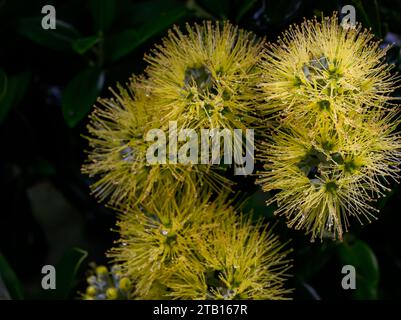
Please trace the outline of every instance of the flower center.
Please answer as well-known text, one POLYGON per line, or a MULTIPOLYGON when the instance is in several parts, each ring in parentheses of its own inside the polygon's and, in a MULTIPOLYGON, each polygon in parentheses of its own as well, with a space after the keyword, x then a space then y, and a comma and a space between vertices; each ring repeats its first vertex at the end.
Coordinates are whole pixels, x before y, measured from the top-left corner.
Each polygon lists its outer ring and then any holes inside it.
POLYGON ((335 193, 335 192, 338 188, 338 186, 336 182, 334 181, 329 181, 325 183, 325 190, 330 193, 335 193))
POLYGON ((211 73, 207 67, 203 65, 202 65, 198 67, 190 67, 185 70, 184 82, 184 86, 187 88, 189 87, 196 86, 198 90, 199 93, 204 93, 211 90, 213 86, 213 78, 211 73))

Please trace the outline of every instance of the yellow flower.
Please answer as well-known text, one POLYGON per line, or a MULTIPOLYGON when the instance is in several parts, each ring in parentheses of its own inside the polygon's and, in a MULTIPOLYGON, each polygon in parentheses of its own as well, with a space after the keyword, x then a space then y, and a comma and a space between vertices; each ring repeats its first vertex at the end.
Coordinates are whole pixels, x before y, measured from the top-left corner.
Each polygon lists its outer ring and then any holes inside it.
POLYGON ((287 255, 290 250, 283 250, 283 245, 267 226, 263 228, 261 224, 252 225, 251 218, 237 217, 232 213, 231 218, 226 221, 222 221, 220 227, 211 229, 207 234, 197 236, 197 255, 186 261, 173 275, 168 281, 168 285, 171 291, 170 296, 175 299, 264 299, 275 300, 288 299, 288 295, 292 290, 286 289, 284 285, 288 275, 286 273, 290 267, 287 255))
POLYGON ((268 45, 261 65, 264 71, 261 86, 264 92, 265 102, 261 107, 264 112, 269 113, 280 111, 280 115, 290 121, 300 121, 312 124, 322 121, 330 121, 334 127, 343 122, 353 123, 355 116, 367 109, 382 107, 384 103, 391 100, 389 94, 396 88, 395 83, 396 78, 390 72, 391 66, 384 62, 387 49, 380 48, 380 42, 373 40, 374 35, 360 25, 353 28, 344 28, 340 26, 336 15, 330 18, 326 17, 320 22, 315 19, 306 21, 300 25, 292 26, 283 35, 277 43, 268 45))
POLYGON ((361 221, 363 217, 370 222, 376 210, 369 203, 388 190, 388 179, 396 180, 399 176, 399 167, 401 160, 401 136, 394 132, 400 120, 394 120, 395 112, 371 111, 364 116, 354 119, 355 127, 343 123, 339 126, 342 130, 337 130, 327 123, 320 123, 320 127, 312 130, 310 126, 297 124, 287 124, 276 131, 268 142, 262 144, 260 157, 265 164, 258 181, 265 191, 279 190, 269 201, 268 205, 276 201, 279 206, 276 213, 288 216, 289 224, 297 229, 305 229, 314 238, 328 236, 341 239, 349 224, 348 217, 353 217, 361 221))
POLYGON ((143 79, 133 78, 126 88, 118 86, 119 92, 112 91, 114 97, 107 99, 98 99, 100 106, 96 106, 90 117, 88 142, 90 147, 87 163, 82 167, 82 172, 98 180, 91 187, 94 195, 99 199, 117 207, 128 207, 142 201, 151 196, 161 186, 169 185, 169 193, 178 192, 196 196, 197 186, 201 185, 205 187, 217 188, 223 184, 230 184, 215 170, 210 170, 210 165, 174 164, 148 164, 146 154, 149 147, 154 141, 148 142, 145 138, 150 129, 162 127, 159 114, 155 108, 155 104, 150 95, 141 84, 143 79))
POLYGON ((227 216, 228 207, 224 202, 225 197, 221 197, 210 203, 210 196, 204 193, 197 197, 191 196, 180 196, 176 197, 169 195, 167 187, 159 189, 156 195, 141 205, 123 213, 118 224, 120 236, 119 246, 111 250, 109 254, 121 267, 124 275, 134 280, 136 287, 135 295, 139 298, 148 298, 152 295, 152 285, 156 282, 169 286, 164 282, 172 273, 181 268, 181 263, 193 255, 197 247, 195 238, 206 233, 208 229, 215 227, 224 222, 227 216))
POLYGON ((219 128, 236 129, 244 129, 248 126, 254 126, 259 121, 259 117, 255 114, 255 105, 260 99, 260 95, 255 88, 260 76, 260 71, 257 66, 263 45, 263 40, 259 40, 251 33, 237 28, 227 22, 221 23, 213 23, 209 21, 201 25, 195 24, 192 28, 188 23, 186 35, 176 27, 169 31, 168 37, 163 40, 163 43, 144 58, 150 64, 146 71, 150 79, 149 85, 155 97, 155 103, 165 119, 171 120, 178 120, 179 128, 204 129, 219 128))

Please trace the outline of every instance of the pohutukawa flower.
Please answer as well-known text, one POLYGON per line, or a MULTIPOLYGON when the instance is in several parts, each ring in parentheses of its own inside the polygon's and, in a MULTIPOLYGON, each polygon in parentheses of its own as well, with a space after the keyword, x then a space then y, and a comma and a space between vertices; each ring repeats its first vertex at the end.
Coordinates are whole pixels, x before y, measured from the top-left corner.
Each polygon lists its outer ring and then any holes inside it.
POLYGON ((219 227, 211 229, 206 235, 198 235, 197 248, 198 254, 184 263, 173 275, 169 281, 170 296, 175 299, 264 299, 275 300, 288 299, 288 295, 292 290, 286 289, 284 285, 288 276, 287 272, 290 267, 290 261, 287 257, 289 250, 283 249, 283 245, 267 226, 263 228, 260 223, 253 226, 249 218, 240 217, 233 220, 223 221, 219 227))
POLYGON ((387 49, 380 48, 380 41, 373 41, 373 35, 359 24, 354 28, 343 28, 338 22, 337 15, 326 17, 320 22, 315 19, 306 21, 300 25, 292 26, 283 35, 277 43, 268 45, 261 65, 264 70, 261 86, 264 92, 265 102, 261 107, 264 112, 271 113, 279 110, 282 117, 296 119, 313 124, 320 119, 330 119, 335 127, 339 122, 352 122, 356 114, 362 112, 368 108, 382 108, 384 103, 391 100, 390 94, 395 88, 396 77, 392 75, 390 71, 391 67, 384 62, 387 49))
POLYGON ((263 46, 263 40, 258 40, 254 34, 237 28, 227 22, 221 23, 206 22, 201 25, 196 24, 192 27, 188 24, 186 35, 176 27, 171 30, 161 46, 157 46, 150 55, 145 56, 145 60, 151 65, 145 70, 150 79, 151 90, 155 97, 155 103, 165 119, 179 120, 179 128, 206 129, 212 128, 245 129, 250 125, 255 126, 259 119, 255 114, 255 103, 261 98, 256 89, 256 85, 260 79, 260 71, 258 67, 263 46))
POLYGON ((122 214, 118 223, 120 236, 119 246, 113 249, 109 254, 122 268, 123 275, 133 279, 136 288, 135 295, 139 298, 151 298, 154 285, 158 283, 168 287, 170 275, 182 268, 182 263, 191 257, 197 249, 198 245, 197 237, 208 233, 209 228, 217 228, 222 224, 228 223, 230 208, 225 201, 226 197, 219 197, 211 203, 208 194, 203 194, 198 197, 170 197, 167 187, 161 189, 151 200, 122 214))
POLYGON ((369 204, 388 189, 389 178, 396 180, 399 176, 401 157, 401 137, 395 130, 400 120, 394 120, 395 112, 371 111, 368 115, 355 119, 356 126, 340 123, 341 130, 337 130, 328 123, 319 123, 320 127, 312 130, 310 126, 290 124, 275 131, 269 142, 264 143, 261 149, 261 158, 265 165, 258 181, 265 191, 279 190, 269 201, 268 204, 277 201, 279 206, 276 213, 288 216, 289 224, 297 229, 305 229, 314 238, 328 236, 341 239, 349 224, 348 216, 354 217, 360 221, 371 221, 376 210, 369 204))
POLYGON ((99 104, 90 115, 90 122, 88 126, 89 134, 88 138, 90 149, 87 163, 83 165, 82 172, 98 180, 91 186, 93 194, 102 201, 106 201, 113 206, 122 206, 126 207, 145 199, 161 186, 169 185, 171 194, 175 191, 186 192, 191 195, 196 195, 197 186, 217 188, 217 185, 227 183, 224 178, 214 171, 210 171, 210 165, 174 164, 148 164, 146 154, 153 141, 146 141, 146 134, 150 129, 162 127, 160 119, 149 94, 140 83, 142 79, 133 78, 127 88, 118 85, 119 92, 112 91, 114 98, 98 100, 99 104))

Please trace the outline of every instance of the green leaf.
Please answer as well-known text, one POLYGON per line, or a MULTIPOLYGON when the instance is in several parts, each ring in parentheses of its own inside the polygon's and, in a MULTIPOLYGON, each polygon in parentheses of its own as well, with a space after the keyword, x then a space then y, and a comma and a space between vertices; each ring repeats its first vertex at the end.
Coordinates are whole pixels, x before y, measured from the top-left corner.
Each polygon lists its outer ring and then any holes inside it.
POLYGON ((80 54, 83 54, 93 47, 93 46, 99 42, 100 38, 97 36, 91 36, 89 37, 81 38, 74 40, 73 44, 72 44, 74 51, 75 51, 80 54))
POLYGON ((8 82, 7 76, 5 72, 1 67, 0 69, 0 99, 2 99, 5 95, 7 91, 7 80, 8 82))
POLYGON ((86 251, 79 248, 71 248, 65 252, 63 256, 57 264, 56 267, 56 289, 52 296, 53 298, 62 299, 66 299, 69 295, 74 287, 76 283, 76 276, 82 263, 88 255, 86 251))
POLYGON ((43 29, 41 25, 41 18, 37 17, 27 18, 21 20, 19 26, 19 32, 34 42, 38 44, 55 50, 64 51, 72 51, 72 45, 73 41, 80 37, 79 32, 72 26, 67 23, 62 21, 58 19, 56 21, 56 29, 43 29))
POLYGON ((91 11, 94 24, 95 30, 104 31, 108 29, 111 25, 114 19, 116 9, 115 5, 116 1, 114 0, 91 0, 91 11))
POLYGON ((172 25, 175 22, 184 17, 188 12, 186 8, 177 8, 167 12, 162 18, 150 21, 136 29, 129 29, 107 40, 105 45, 108 58, 111 62, 113 62, 125 56, 130 53, 143 43, 162 32, 172 25))
POLYGON ((333 255, 333 250, 336 250, 336 245, 330 242, 325 242, 320 245, 306 246, 300 248, 296 253, 296 257, 294 260, 303 262, 299 264, 295 277, 301 281, 312 281, 316 275, 319 275, 320 271, 326 266, 330 259, 333 255))
POLYGON ((185 8, 185 4, 179 1, 175 0, 168 1, 162 0, 152 0, 148 1, 141 1, 134 3, 130 6, 130 18, 132 22, 135 26, 146 24, 150 21, 156 21, 161 19, 173 10, 181 9, 181 10, 185 8))
POLYGON ((17 105, 25 94, 27 88, 30 81, 30 73, 26 72, 18 75, 9 76, 7 80, 7 88, 2 97, 0 97, 0 124, 4 121, 8 113, 13 105, 17 105))
POLYGON ((0 253, 0 277, 3 281, 12 299, 21 300, 23 299, 23 295, 20 282, 19 281, 16 275, 6 260, 4 256, 0 253))
POLYGON ((92 68, 83 71, 74 77, 67 85, 64 89, 62 95, 62 109, 65 120, 69 127, 74 127, 87 115, 103 87, 104 83, 104 72, 97 68, 92 68))
POLYGON ((237 22, 241 20, 241 19, 253 6, 257 1, 258 0, 246 0, 241 2, 242 4, 239 9, 238 12, 236 19, 237 22))
POLYGON ((205 9, 209 12, 221 18, 227 18, 230 8, 231 5, 229 0, 222 0, 218 1, 212 0, 198 0, 197 2, 201 7, 205 9))
POLYGON ((358 299, 377 299, 379 279, 380 275, 378 263, 375 255, 371 248, 366 243, 361 240, 357 240, 352 243, 345 242, 338 246, 338 252, 341 260, 344 265, 351 265, 355 267, 356 271, 356 290, 354 290, 354 296, 358 299))

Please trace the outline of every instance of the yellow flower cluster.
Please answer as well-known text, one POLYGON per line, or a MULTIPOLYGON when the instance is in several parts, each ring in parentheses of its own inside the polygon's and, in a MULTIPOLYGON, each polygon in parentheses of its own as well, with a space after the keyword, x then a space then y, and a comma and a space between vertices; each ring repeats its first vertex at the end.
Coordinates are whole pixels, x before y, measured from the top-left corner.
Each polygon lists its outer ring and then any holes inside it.
POLYGON ((291 290, 284 289, 283 285, 290 262, 286 257, 288 251, 281 250, 283 246, 267 227, 262 230, 261 224, 252 225, 250 218, 238 217, 227 199, 227 195, 220 195, 212 200, 208 194, 197 199, 171 198, 161 202, 156 198, 152 201, 130 212, 126 212, 122 214, 119 224, 121 238, 118 247, 110 251, 109 256, 122 267, 123 274, 135 282, 135 296, 140 299, 164 298, 185 299, 284 299, 291 290))
POLYGON ((177 27, 171 30, 161 46, 157 46, 155 50, 144 58, 150 64, 146 71, 150 79, 156 107, 162 114, 163 118, 177 120, 182 128, 207 129, 211 128, 244 129, 255 126, 260 120, 255 107, 262 99, 257 89, 257 84, 261 75, 261 71, 257 64, 261 59, 260 53, 263 47, 263 41, 259 40, 251 33, 237 28, 226 22, 222 24, 207 22, 202 25, 186 26, 187 33, 183 34, 177 27))
POLYGON ((263 129, 258 158, 265 164, 257 181, 265 191, 275 191, 267 204, 278 203, 277 214, 286 215, 289 227, 302 229, 314 239, 328 237, 341 240, 348 228, 350 217, 362 222, 374 219, 376 210, 371 203, 389 190, 389 180, 398 178, 401 152, 401 138, 396 129, 399 124, 398 111, 390 96, 397 80, 384 60, 386 52, 362 26, 344 29, 335 15, 329 18, 314 19, 292 27, 274 44, 267 45, 252 34, 225 23, 206 22, 201 25, 186 26, 186 33, 175 27, 167 36, 145 59, 149 64, 143 77, 135 77, 124 87, 118 85, 118 92, 112 91, 113 97, 101 100, 90 117, 88 141, 91 149, 82 171, 97 180, 91 190, 99 200, 106 202, 119 212, 118 230, 120 239, 108 255, 119 267, 119 273, 129 285, 129 291, 113 288, 99 291, 98 285, 90 284, 85 298, 118 297, 125 292, 129 299, 286 299, 291 291, 284 286, 290 264, 288 252, 268 227, 243 216, 230 198, 233 183, 228 179, 224 166, 206 164, 148 163, 145 159, 151 143, 144 136, 154 127, 166 130, 172 120, 177 122, 177 129, 263 129))
POLYGON ((162 127, 161 120, 154 108, 153 99, 150 94, 150 90, 143 89, 143 78, 132 78, 126 89, 118 85, 118 93, 112 90, 114 98, 98 99, 100 106, 95 108, 90 117, 90 122, 88 126, 90 151, 88 157, 88 162, 82 167, 82 172, 98 180, 92 186, 92 192, 99 200, 104 201, 115 207, 130 207, 144 200, 152 194, 161 186, 168 185, 171 192, 178 191, 185 192, 189 195, 196 195, 197 185, 204 185, 213 188, 230 184, 216 169, 212 171, 210 165, 156 164, 149 164, 146 160, 146 153, 151 143, 145 140, 145 135, 150 129, 162 127))
POLYGON ((223 223, 217 228, 212 228, 208 234, 198 239, 196 251, 197 255, 189 256, 189 261, 184 261, 173 275, 169 282, 171 290, 170 296, 174 298, 197 299, 260 299, 277 300, 288 299, 288 294, 292 292, 284 287, 284 283, 287 277, 286 273, 290 267, 290 262, 287 258, 288 251, 283 251, 283 246, 277 237, 259 223, 253 226, 250 219, 241 216, 232 221, 227 218, 230 223, 223 223))
POLYGON ((379 43, 372 40, 373 35, 359 25, 354 28, 343 29, 335 15, 330 18, 306 21, 300 26, 291 27, 276 44, 271 44, 266 50, 262 64, 264 71, 261 85, 265 98, 261 111, 276 120, 276 128, 270 132, 261 148, 260 155, 265 167, 258 181, 265 191, 279 190, 268 203, 278 201, 278 213, 288 217, 288 225, 311 233, 311 239, 329 237, 341 239, 349 224, 349 217, 355 218, 361 222, 373 219, 375 210, 370 203, 386 191, 389 178, 397 179, 399 170, 401 145, 400 135, 395 131, 399 122, 396 116, 397 111, 389 95, 396 87, 396 79, 390 72, 391 67, 383 61, 387 50, 380 48, 379 43))
MULTIPOLYGON (((150 144, 144 137, 150 129, 158 128, 166 130, 172 120, 178 123, 177 129, 225 129, 229 130, 253 128, 261 124, 256 107, 263 99, 257 85, 261 77, 259 63, 264 42, 251 33, 241 30, 227 22, 221 23, 206 22, 201 25, 187 26, 185 34, 176 27, 145 59, 149 64, 144 76, 131 79, 125 87, 118 85, 118 92, 112 91, 113 97, 100 100, 90 117, 88 142, 90 147, 87 162, 81 170, 97 181, 92 186, 93 194, 119 212, 118 231, 121 238, 108 255, 121 269, 121 274, 132 282, 132 299, 204 299, 208 298, 223 299, 285 299, 290 290, 283 288, 289 261, 277 237, 259 223, 252 226, 251 219, 239 218, 229 199, 232 183, 224 174, 224 166, 204 164, 150 164, 145 160, 150 144), (187 278, 192 272, 194 279, 187 278)), ((88 293, 87 297, 98 297, 88 293)))

